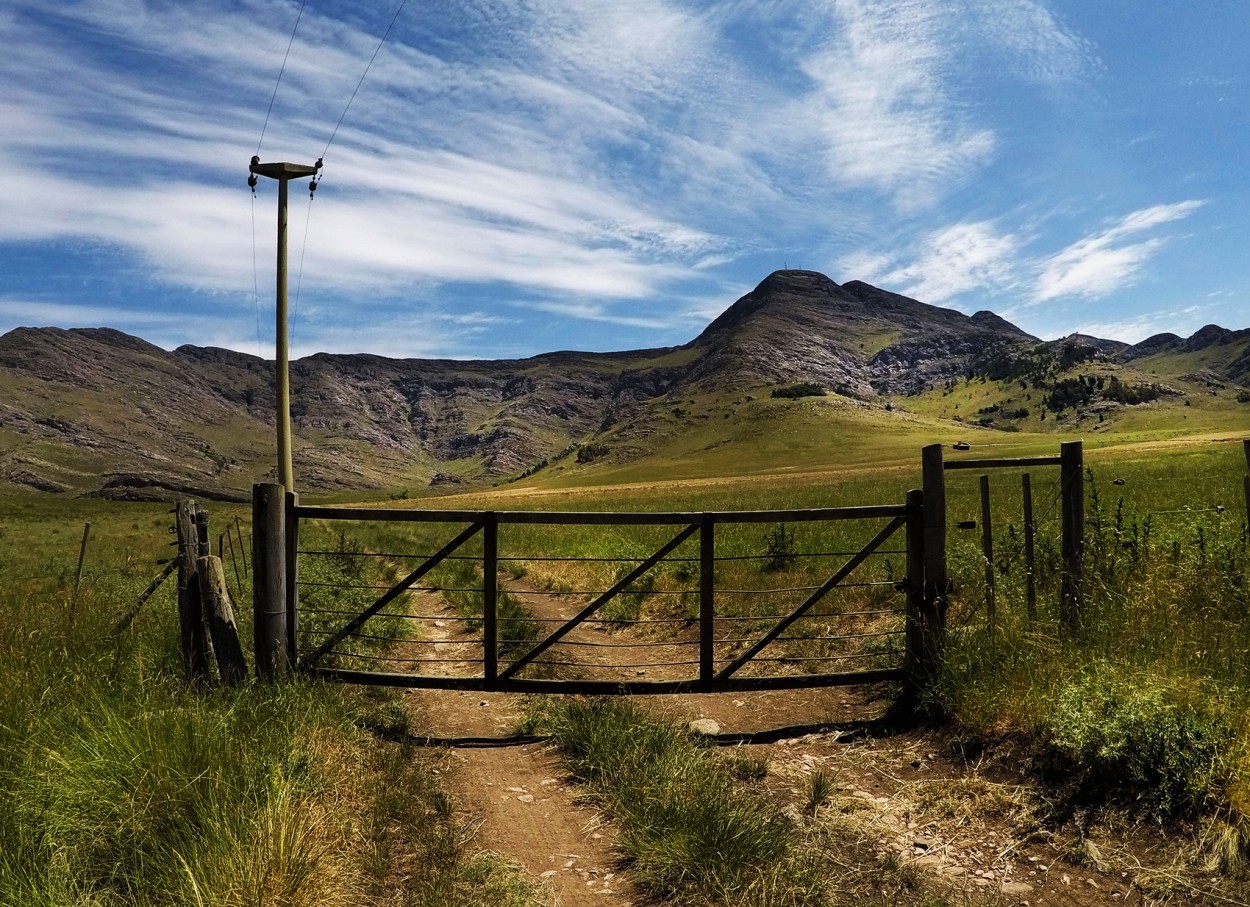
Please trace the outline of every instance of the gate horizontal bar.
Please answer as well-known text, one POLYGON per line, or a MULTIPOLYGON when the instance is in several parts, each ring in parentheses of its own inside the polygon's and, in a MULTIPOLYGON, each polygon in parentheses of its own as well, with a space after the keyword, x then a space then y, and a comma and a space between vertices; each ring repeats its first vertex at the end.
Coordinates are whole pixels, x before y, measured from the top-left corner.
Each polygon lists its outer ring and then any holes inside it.
POLYGON ((955 460, 947 460, 942 463, 945 470, 962 469, 1013 468, 1025 468, 1033 466, 1048 466, 1061 464, 1061 458, 1057 456, 1041 456, 1037 457, 955 460))
POLYGON ((907 674, 901 667, 832 674, 803 674, 763 677, 731 677, 704 684, 696 679, 673 681, 631 681, 501 678, 488 682, 485 677, 442 677, 387 673, 373 673, 333 668, 313 667, 308 672, 315 676, 340 682, 417 689, 449 689, 484 692, 561 693, 588 695, 627 694, 638 695, 701 692, 744 692, 795 689, 822 686, 839 686, 903 680, 907 674))
MULTIPOLYGON (((500 524, 591 525, 681 525, 701 522, 702 512, 592 512, 500 511, 496 516, 500 524)), ((707 515, 719 523, 812 522, 869 519, 904 516, 908 512, 906 504, 833 508, 754 511, 713 512, 707 515)), ((482 511, 442 510, 416 510, 349 508, 301 505, 294 509, 299 519, 413 522, 475 522, 482 518, 482 511)))

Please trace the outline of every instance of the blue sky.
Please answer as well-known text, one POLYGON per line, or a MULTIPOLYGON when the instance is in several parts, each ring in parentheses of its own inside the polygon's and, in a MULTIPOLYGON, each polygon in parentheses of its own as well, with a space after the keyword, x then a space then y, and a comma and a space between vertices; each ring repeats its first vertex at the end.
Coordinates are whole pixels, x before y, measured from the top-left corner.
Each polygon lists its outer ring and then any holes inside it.
POLYGON ((245 184, 249 157, 310 163, 325 152, 325 173, 315 201, 291 184, 292 352, 372 352, 390 356, 507 358, 560 349, 609 350, 681 344, 775 268, 819 269, 840 283, 855 279, 970 313, 987 307, 1046 339, 1078 331, 1133 341, 1165 329, 1186 335, 1206 323, 1250 326, 1250 4, 1244 0, 1051 2, 1040 0, 723 0, 409 0, 327 150, 332 132, 398 6, 397 0, 307 0, 266 127, 266 113, 301 4, 287 0, 205 0, 195 2, 0 0, 0 331, 21 325, 113 326, 169 348, 189 342, 272 355, 275 184, 263 179, 254 198, 245 184))

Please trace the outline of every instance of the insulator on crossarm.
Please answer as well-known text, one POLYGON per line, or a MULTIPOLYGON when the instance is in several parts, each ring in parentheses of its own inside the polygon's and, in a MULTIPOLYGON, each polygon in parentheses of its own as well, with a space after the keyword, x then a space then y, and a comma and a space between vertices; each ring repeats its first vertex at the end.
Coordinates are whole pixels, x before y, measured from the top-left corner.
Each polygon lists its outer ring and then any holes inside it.
POLYGON ((317 179, 316 181, 315 179, 310 181, 309 188, 310 195, 310 199, 313 198, 318 185, 317 179))
POLYGON ((258 177, 253 173, 250 174, 247 182, 254 195, 258 182, 258 177))

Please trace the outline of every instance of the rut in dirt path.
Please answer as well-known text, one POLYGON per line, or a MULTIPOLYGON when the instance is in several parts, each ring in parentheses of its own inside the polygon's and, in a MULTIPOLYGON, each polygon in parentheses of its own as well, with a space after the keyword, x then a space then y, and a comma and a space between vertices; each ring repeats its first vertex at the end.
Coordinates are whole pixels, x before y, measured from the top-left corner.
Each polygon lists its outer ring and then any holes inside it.
MULTIPOLYGON (((410 712, 429 743, 448 746, 446 784, 457 806, 479 824, 473 845, 514 859, 547 885, 552 904, 574 907, 582 905, 633 905, 646 902, 613 850, 615 831, 610 821, 579 800, 556 752, 545 742, 513 736, 525 717, 525 695, 433 690, 409 691, 410 712)), ((882 704, 843 688, 733 694, 670 694, 646 697, 655 709, 676 721, 711 719, 722 736, 743 739, 759 733, 795 736, 820 725, 857 718, 882 710, 882 704)), ((547 653, 554 659, 577 662, 603 679, 674 679, 690 675, 688 664, 655 665, 655 661, 684 662, 683 656, 655 656, 660 647, 628 627, 611 629, 601 622, 578 625, 547 653)), ((451 606, 435 594, 427 593, 418 604, 422 613, 441 616, 433 630, 438 658, 480 658, 480 639, 469 634, 451 606)), ((501 576, 499 584, 534 616, 545 620, 566 619, 582 606, 543 593, 524 582, 501 576)), ((697 651, 697 643, 682 642, 681 646, 697 651)), ((548 633, 552 623, 541 623, 548 633)))

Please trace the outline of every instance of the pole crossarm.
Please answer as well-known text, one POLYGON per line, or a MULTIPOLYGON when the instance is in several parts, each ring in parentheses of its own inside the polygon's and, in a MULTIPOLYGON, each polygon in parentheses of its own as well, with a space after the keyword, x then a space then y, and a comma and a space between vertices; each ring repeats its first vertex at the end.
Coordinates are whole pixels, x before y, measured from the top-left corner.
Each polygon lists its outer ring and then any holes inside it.
POLYGON ((319 169, 314 165, 306 165, 288 162, 276 162, 260 163, 255 157, 249 167, 249 172, 269 178, 280 180, 296 179, 315 176, 319 169))

